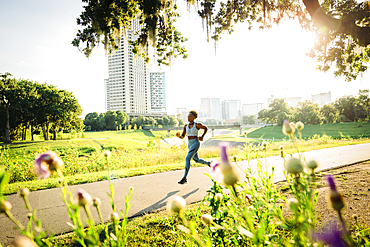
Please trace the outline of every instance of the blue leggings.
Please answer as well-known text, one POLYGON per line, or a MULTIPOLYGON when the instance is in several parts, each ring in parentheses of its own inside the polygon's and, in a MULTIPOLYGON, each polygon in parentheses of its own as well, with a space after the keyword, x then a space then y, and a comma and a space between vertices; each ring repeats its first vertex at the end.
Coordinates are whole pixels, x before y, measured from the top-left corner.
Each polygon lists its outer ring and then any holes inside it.
POLYGON ((185 172, 184 177, 186 178, 190 169, 190 163, 191 159, 198 163, 205 164, 209 165, 211 163, 203 159, 199 158, 198 153, 198 151, 200 147, 200 141, 196 138, 188 140, 188 149, 189 149, 188 153, 186 157, 185 168, 185 172))

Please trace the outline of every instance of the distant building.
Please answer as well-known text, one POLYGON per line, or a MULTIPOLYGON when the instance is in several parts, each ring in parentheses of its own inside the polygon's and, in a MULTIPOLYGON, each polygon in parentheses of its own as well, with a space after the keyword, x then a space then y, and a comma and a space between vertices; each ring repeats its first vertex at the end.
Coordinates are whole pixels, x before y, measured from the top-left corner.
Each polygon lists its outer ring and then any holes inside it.
POLYGON ((312 97, 312 103, 317 104, 318 104, 319 107, 321 107, 327 104, 330 104, 331 102, 331 91, 330 91, 326 93, 314 94, 316 95, 311 95, 312 97))
POLYGON ((133 21, 132 29, 127 29, 127 40, 124 33, 123 32, 120 42, 120 46, 116 52, 108 55, 108 72, 109 78, 104 80, 105 85, 106 103, 106 110, 121 110, 125 112, 129 115, 147 114, 151 112, 150 93, 149 68, 143 57, 135 57, 132 51, 132 47, 129 43, 128 40, 136 40, 138 35, 136 32, 140 30, 139 20, 137 19, 133 21))
POLYGON ((150 93, 151 111, 152 113, 165 112, 166 112, 166 89, 165 76, 165 72, 150 72, 150 93))
POLYGON ((188 110, 187 112, 185 107, 179 107, 177 108, 176 109, 176 114, 181 114, 181 117, 184 122, 187 122, 188 120, 187 118, 188 114, 188 110))
MULTIPOLYGON (((292 107, 296 107, 298 104, 298 102, 302 102, 302 97, 292 97, 288 98, 283 98, 288 105, 288 106, 292 107)), ((273 100, 274 100, 279 98, 275 98, 274 95, 271 95, 271 97, 267 99, 267 104, 268 102, 267 106, 269 106, 273 100)))
POLYGON ((201 118, 208 119, 221 120, 221 110, 220 99, 218 98, 201 98, 201 103, 200 110, 199 114, 201 118))
POLYGON ((257 117, 259 112, 263 109, 263 103, 253 103, 251 104, 243 104, 242 109, 242 115, 245 116, 249 116, 253 115, 257 117))
POLYGON ((239 118, 240 118, 240 101, 238 100, 224 100, 222 103, 222 119, 224 120, 228 120, 230 119, 235 120, 239 118))

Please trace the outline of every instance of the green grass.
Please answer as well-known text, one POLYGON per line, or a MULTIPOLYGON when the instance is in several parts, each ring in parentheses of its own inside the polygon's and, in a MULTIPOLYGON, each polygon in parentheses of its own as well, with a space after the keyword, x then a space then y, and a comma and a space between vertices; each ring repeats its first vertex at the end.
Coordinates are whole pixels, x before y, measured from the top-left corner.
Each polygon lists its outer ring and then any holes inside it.
MULTIPOLYGON (((0 168, 5 169, 10 175, 10 183, 5 194, 15 194, 21 187, 27 187, 31 190, 37 190, 58 187, 58 182, 55 176, 45 180, 38 180, 34 165, 35 157, 45 151, 52 150, 59 154, 64 162, 63 173, 70 185, 100 181, 107 179, 107 169, 104 157, 102 155, 102 150, 111 150, 110 167, 114 172, 114 178, 121 178, 166 171, 183 169, 187 149, 186 145, 175 147, 159 143, 161 139, 167 137, 167 131, 126 130, 122 131, 84 132, 85 138, 68 140, 21 142, 9 145, 2 145, 0 152, 0 168)), ((295 152, 295 148, 288 141, 276 142, 270 141, 266 152, 256 151, 255 146, 246 144, 244 149, 229 149, 229 155, 238 155, 238 159, 242 160, 248 157, 279 155, 279 146, 282 144, 286 153, 295 152)), ((355 140, 348 138, 337 140, 326 137, 311 136, 311 140, 300 143, 301 150, 304 151, 369 142, 366 138, 355 140)), ((200 157, 207 159, 219 157, 219 148, 201 148, 199 152, 200 157)), ((269 135, 281 133, 281 127, 274 126, 257 129, 251 129, 247 136, 255 132, 263 130, 267 133, 270 129, 269 135)), ((216 139, 221 140, 233 141, 235 139, 248 140, 250 139, 234 137, 240 132, 236 131, 232 134, 217 137, 216 139)), ((303 133, 317 126, 306 125, 303 133)), ((370 125, 364 124, 359 129, 365 130, 370 125)), ((354 131, 346 130, 345 135, 354 131)), ((174 136, 176 131, 172 131, 170 136, 174 136)), ((333 129, 342 129, 334 125, 333 129)), ((262 140, 254 141, 252 142, 262 142, 262 140)))
MULTIPOLYGON (((316 135, 322 136, 326 135, 335 139, 341 139, 345 138, 350 139, 355 139, 366 138, 370 137, 370 123, 361 123, 361 128, 359 123, 355 122, 351 122, 347 123, 324 124, 310 125, 305 125, 305 126, 302 132, 302 139, 308 139, 313 137, 316 135)), ((269 126, 263 127, 247 133, 247 138, 252 138, 275 139, 288 139, 282 132, 282 126, 272 125, 274 126, 269 126)))

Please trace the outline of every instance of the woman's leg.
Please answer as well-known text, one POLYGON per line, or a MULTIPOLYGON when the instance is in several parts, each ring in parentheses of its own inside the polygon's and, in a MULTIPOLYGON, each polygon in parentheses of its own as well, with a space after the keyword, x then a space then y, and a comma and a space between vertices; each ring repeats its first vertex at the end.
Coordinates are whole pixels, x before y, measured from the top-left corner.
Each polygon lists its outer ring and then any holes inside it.
POLYGON ((200 146, 200 142, 196 139, 190 139, 192 140, 188 140, 188 146, 189 150, 187 155, 186 157, 185 166, 185 170, 184 177, 186 178, 190 169, 190 162, 193 157, 197 152, 200 146))
POLYGON ((193 156, 193 160, 198 163, 205 164, 209 166, 210 166, 210 162, 200 158, 199 159, 198 152, 193 156))

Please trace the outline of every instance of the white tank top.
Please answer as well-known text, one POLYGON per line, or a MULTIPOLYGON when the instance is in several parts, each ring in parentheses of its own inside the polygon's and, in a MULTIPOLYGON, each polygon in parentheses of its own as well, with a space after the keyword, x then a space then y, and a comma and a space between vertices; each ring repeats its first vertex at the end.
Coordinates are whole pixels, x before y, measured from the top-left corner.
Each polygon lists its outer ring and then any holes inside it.
POLYGON ((198 136, 198 129, 196 128, 196 124, 194 121, 194 124, 192 128, 190 130, 189 126, 189 122, 186 126, 186 132, 188 136, 198 136))

